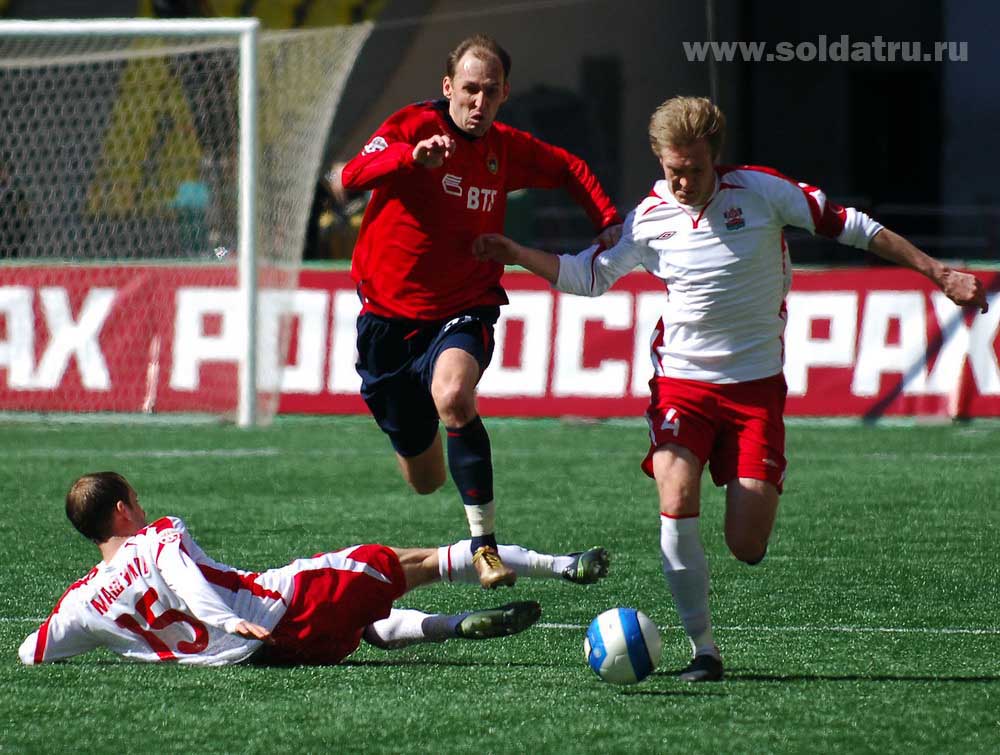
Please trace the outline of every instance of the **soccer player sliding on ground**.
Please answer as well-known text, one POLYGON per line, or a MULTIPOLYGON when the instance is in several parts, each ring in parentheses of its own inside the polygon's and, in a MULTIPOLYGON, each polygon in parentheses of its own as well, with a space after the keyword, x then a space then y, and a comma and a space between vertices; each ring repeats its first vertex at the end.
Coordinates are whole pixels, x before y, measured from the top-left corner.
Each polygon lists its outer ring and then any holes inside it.
MULTIPOLYGON (((216 562, 203 552, 179 518, 167 516, 148 524, 136 492, 120 474, 103 471, 78 478, 66 496, 66 512, 74 527, 97 545, 103 560, 67 589, 43 624, 22 643, 18 655, 25 665, 56 661, 103 647, 132 660, 218 666, 248 661, 289 664, 336 664, 356 650, 362 638, 379 648, 394 649, 417 643, 502 637, 523 631, 539 620, 541 609, 536 602, 522 601, 491 609, 454 614, 431 614, 392 606, 406 591, 438 581, 479 583, 467 541, 440 548, 392 548, 381 545, 361 545, 297 560, 286 566, 255 573, 216 562)), ((561 579, 578 584, 594 583, 606 575, 606 555, 599 549, 561 556, 539 553, 516 546, 500 545, 499 551, 520 577, 561 579)))
POLYGON ((651 443, 641 469, 656 480, 660 510, 660 541, 663 570, 682 623, 693 648, 693 660, 680 677, 691 682, 722 679, 722 657, 714 639, 709 610, 709 571, 699 532, 700 482, 704 465, 708 464, 714 484, 726 487, 725 540, 733 556, 750 565, 764 559, 776 514, 786 468, 783 415, 786 391, 783 373, 784 298, 790 287, 791 268, 782 229, 789 224, 867 251, 926 275, 957 305, 987 309, 986 294, 978 278, 945 266, 860 211, 831 203, 820 189, 790 179, 767 167, 716 165, 724 139, 725 118, 707 98, 677 97, 664 102, 651 117, 649 137, 665 176, 626 218, 621 239, 611 249, 599 244, 574 256, 556 256, 522 246, 498 234, 478 238, 472 251, 477 258, 520 265, 545 278, 560 291, 587 296, 600 296, 619 278, 639 265, 664 283, 663 313, 650 341, 654 375, 647 414, 651 443))
POLYGON ((467 252, 478 234, 503 230, 507 193, 522 188, 564 188, 585 211, 602 239, 611 240, 620 232, 620 216, 586 164, 570 153, 494 120, 509 93, 510 55, 491 38, 481 34, 462 41, 447 59, 441 100, 410 105, 389 117, 341 172, 339 181, 347 192, 372 190, 353 257, 352 273, 363 303, 357 326, 358 371, 362 379, 361 393, 376 421, 393 446, 404 479, 419 495, 435 492, 447 477, 438 421, 446 426, 447 467, 463 502, 480 582, 484 588, 513 585, 517 571, 504 564, 496 543, 493 468, 490 439, 477 409, 476 388, 494 353, 493 329, 501 306, 509 302, 500 284, 503 266, 490 260, 475 261, 467 252))

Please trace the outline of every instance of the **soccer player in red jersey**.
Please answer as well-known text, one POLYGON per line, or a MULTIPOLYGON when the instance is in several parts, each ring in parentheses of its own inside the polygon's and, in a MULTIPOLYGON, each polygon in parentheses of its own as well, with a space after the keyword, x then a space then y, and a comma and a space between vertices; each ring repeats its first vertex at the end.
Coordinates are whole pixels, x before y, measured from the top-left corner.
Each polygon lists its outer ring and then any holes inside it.
POLYGON ((346 191, 372 191, 353 257, 352 273, 364 305, 358 321, 358 354, 363 396, 377 422, 394 447, 404 479, 417 493, 428 494, 443 486, 446 476, 439 418, 447 430, 447 466, 464 504, 481 584, 487 588, 513 584, 517 575, 497 555, 491 445, 476 407, 476 387, 493 354, 493 326, 507 297, 500 285, 504 265, 469 254, 476 236, 503 229, 507 193, 523 187, 563 188, 578 202, 607 243, 620 231, 620 216, 586 164, 572 154, 494 120, 509 92, 510 55, 491 38, 481 34, 464 40, 448 57, 441 100, 409 105, 388 118, 340 174, 346 191))
MULTIPOLYGON (((180 518, 165 516, 149 524, 134 488, 117 472, 100 472, 79 477, 66 496, 66 514, 78 531, 98 545, 103 561, 67 589, 43 624, 22 643, 18 657, 27 665, 55 661, 104 647, 131 660, 219 666, 251 660, 273 663, 336 664, 353 652, 362 638, 379 648, 394 649, 421 642, 501 637, 525 630, 540 618, 540 606, 529 601, 460 614, 433 614, 393 607, 393 602, 411 589, 439 581, 479 583, 467 540, 440 548, 397 548, 368 544, 299 559, 286 566, 257 573, 231 567, 209 558, 193 539, 180 518)), ((606 576, 603 562, 591 551, 587 557, 546 555, 508 544, 498 549, 518 574, 528 577, 561 579, 578 584, 590 584, 606 576)))
POLYGON ((726 122, 721 111, 705 98, 677 97, 663 103, 652 116, 648 135, 665 175, 626 219, 620 241, 609 249, 597 244, 579 255, 558 257, 519 245, 501 236, 487 235, 476 241, 476 257, 521 265, 549 280, 560 291, 589 296, 601 295, 620 277, 640 265, 663 282, 662 316, 650 342, 654 369, 649 410, 650 446, 641 468, 656 481, 660 506, 660 539, 663 570, 695 657, 680 677, 688 681, 713 681, 723 677, 723 664, 710 623, 708 566, 699 533, 700 487, 703 468, 708 464, 714 483, 726 487, 725 538, 732 555, 751 566, 763 560, 775 519, 786 466, 783 416, 786 388, 782 372, 785 301, 792 273, 782 228, 788 224, 870 252, 926 275, 957 305, 987 310, 988 302, 982 283, 973 275, 947 267, 862 212, 830 202, 820 189, 788 178, 768 167, 717 165, 726 122))

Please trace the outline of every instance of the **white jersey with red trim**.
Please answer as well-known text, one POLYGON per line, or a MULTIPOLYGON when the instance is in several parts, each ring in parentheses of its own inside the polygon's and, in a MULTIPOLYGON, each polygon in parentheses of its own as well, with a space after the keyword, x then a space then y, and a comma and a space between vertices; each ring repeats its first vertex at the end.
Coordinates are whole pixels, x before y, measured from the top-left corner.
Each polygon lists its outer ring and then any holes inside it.
POLYGON ((639 265, 663 281, 666 291, 661 319, 654 332, 650 349, 656 375, 718 383, 743 382, 776 375, 783 367, 784 298, 791 284, 791 269, 782 228, 789 224, 864 250, 882 226, 860 211, 830 203, 820 189, 792 180, 769 168, 756 166, 716 167, 716 188, 705 206, 689 207, 675 199, 666 180, 657 181, 651 193, 626 218, 621 241, 609 250, 595 246, 575 256, 561 256, 557 290, 587 296, 600 296, 619 278, 639 265))
MULTIPOLYGON (((247 660, 262 644, 231 633, 238 622, 245 620, 273 630, 283 616, 292 597, 295 573, 319 567, 319 559, 301 559, 281 568, 255 573, 226 566, 208 557, 188 533, 182 519, 164 516, 127 540, 108 563, 102 562, 66 591, 44 623, 23 642, 18 654, 25 665, 58 660, 103 647, 135 661, 172 661, 197 665, 223 665, 247 660)), ((353 570, 368 568, 349 560, 349 551, 340 551, 344 558, 325 559, 322 566, 336 565, 353 570)))

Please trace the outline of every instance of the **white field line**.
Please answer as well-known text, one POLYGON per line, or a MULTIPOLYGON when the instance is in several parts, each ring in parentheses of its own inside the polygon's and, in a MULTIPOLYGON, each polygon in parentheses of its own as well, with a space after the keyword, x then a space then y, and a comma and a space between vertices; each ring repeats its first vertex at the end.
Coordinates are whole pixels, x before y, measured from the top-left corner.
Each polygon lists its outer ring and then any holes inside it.
POLYGON ((113 458, 234 458, 257 457, 275 457, 281 455, 281 450, 277 448, 194 449, 145 449, 118 451, 102 451, 90 449, 36 448, 10 451, 6 456, 17 458, 73 458, 96 455, 113 458))
MULTIPOLYGON (((291 450, 274 447, 258 448, 210 449, 147 449, 104 451, 100 455, 118 458, 194 458, 203 457, 226 458, 255 457, 385 457, 384 451, 352 448, 291 450)), ((856 460, 917 462, 924 461, 980 462, 994 460, 997 454, 985 451, 946 453, 935 452, 895 453, 877 452, 852 456, 856 460)), ((640 459, 643 453, 642 449, 630 450, 597 449, 567 450, 550 449, 545 452, 549 457, 570 459, 591 458, 614 459, 640 459)), ((6 456, 16 458, 70 458, 93 455, 93 449, 43 448, 10 450, 6 456)), ((800 453, 791 452, 791 464, 824 461, 832 462, 842 460, 844 455, 800 453)), ((494 457, 501 460, 505 458, 537 458, 538 450, 494 449, 494 457)))
MULTIPOLYGON (((935 635, 981 635, 996 636, 1000 635, 1000 628, 971 628, 949 627, 940 628, 922 627, 877 627, 841 626, 714 626, 712 630, 722 632, 816 633, 869 634, 912 634, 935 635)), ((585 631, 587 628, 586 624, 540 623, 535 626, 544 629, 585 631)), ((659 627, 663 630, 679 630, 683 628, 678 625, 659 627)))

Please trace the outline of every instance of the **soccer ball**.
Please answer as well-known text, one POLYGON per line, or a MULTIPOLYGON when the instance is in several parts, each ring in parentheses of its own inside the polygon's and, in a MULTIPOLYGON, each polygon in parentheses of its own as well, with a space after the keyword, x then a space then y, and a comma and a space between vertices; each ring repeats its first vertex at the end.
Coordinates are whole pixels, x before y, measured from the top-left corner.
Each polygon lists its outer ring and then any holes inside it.
POLYGON ((587 631, 584 643, 585 657, 589 666, 603 681, 615 684, 633 684, 639 682, 651 673, 660 661, 661 653, 661 639, 657 628, 645 614, 634 608, 614 608, 601 613, 592 622, 587 631))

